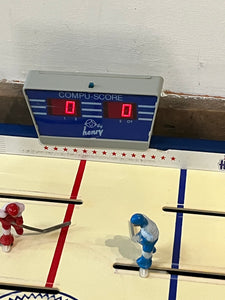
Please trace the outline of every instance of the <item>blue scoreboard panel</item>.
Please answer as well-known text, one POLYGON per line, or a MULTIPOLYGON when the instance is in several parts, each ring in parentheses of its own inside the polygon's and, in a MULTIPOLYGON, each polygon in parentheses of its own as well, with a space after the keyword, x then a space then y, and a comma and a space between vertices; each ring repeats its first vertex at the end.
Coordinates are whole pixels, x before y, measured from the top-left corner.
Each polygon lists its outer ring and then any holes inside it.
POLYGON ((161 77, 154 77, 110 75, 71 73, 45 72, 41 71, 30 71, 24 85, 24 92, 29 109, 39 138, 42 143, 52 145, 80 146, 91 147, 102 147, 126 149, 146 150, 149 146, 150 139, 159 99, 161 93, 163 81, 161 77))

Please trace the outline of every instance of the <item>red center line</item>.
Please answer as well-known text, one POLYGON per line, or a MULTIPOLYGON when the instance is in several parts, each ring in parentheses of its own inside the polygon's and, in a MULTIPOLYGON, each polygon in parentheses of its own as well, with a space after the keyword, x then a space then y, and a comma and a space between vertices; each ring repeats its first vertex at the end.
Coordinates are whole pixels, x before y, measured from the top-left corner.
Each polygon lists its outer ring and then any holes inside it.
MULTIPOLYGON (((64 246, 68 231, 69 227, 65 227, 61 229, 61 231, 58 240, 50 269, 48 275, 47 280, 45 286, 46 287, 52 288, 54 283, 59 264, 64 246)), ((80 162, 76 177, 71 194, 70 199, 77 199, 78 194, 82 179, 85 168, 86 162, 85 160, 80 161, 80 162)), ((66 213, 64 218, 64 222, 66 222, 71 221, 71 220, 75 206, 74 204, 69 204, 67 207, 66 213)))

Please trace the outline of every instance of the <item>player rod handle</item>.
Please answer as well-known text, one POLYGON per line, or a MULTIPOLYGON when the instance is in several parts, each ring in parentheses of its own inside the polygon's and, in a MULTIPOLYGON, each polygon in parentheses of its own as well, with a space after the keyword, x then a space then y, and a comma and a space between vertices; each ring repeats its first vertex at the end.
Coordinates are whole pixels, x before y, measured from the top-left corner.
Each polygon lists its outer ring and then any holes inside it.
POLYGON ((0 282, 0 289, 6 290, 10 290, 23 292, 38 293, 54 294, 58 294, 59 293, 59 289, 55 288, 49 288, 40 286, 28 285, 13 284, 9 283, 4 283, 0 282))
POLYGON ((24 195, 16 194, 0 193, 0 198, 6 199, 19 200, 31 201, 46 202, 58 203, 69 204, 82 205, 83 203, 83 201, 79 199, 64 199, 60 198, 44 197, 36 196, 24 195))

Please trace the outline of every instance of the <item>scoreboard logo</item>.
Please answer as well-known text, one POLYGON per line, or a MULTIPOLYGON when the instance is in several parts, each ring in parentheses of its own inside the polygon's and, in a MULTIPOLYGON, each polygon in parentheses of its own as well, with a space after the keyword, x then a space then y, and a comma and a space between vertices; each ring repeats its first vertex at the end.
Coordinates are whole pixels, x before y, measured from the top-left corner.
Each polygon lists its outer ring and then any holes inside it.
POLYGON ((218 164, 219 170, 224 171, 225 171, 225 157, 224 155, 224 159, 219 160, 218 164))
POLYGON ((52 295, 40 293, 36 294, 37 293, 29 293, 17 292, 13 292, 2 296, 0 296, 0 299, 15 300, 54 300, 77 300, 77 299, 73 297, 63 293, 59 293, 56 295, 52 295))
POLYGON ((89 120, 86 120, 85 124, 84 124, 82 136, 90 136, 101 137, 103 133, 104 129, 103 130, 103 125, 99 123, 99 124, 94 121, 96 120, 91 119, 87 119, 89 120))

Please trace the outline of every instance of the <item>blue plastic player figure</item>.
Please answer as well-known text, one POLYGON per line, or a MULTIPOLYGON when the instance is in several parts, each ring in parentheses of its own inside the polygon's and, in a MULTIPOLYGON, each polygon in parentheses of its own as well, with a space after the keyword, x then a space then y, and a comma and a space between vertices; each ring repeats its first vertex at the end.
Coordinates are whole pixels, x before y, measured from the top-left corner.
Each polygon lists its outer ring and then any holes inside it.
POLYGON ((159 235, 159 231, 155 223, 146 216, 142 214, 138 213, 132 216, 130 220, 130 225, 131 237, 134 242, 139 242, 142 246, 142 256, 137 259, 136 261, 139 267, 140 267, 140 271, 139 272, 141 277, 147 277, 148 275, 148 269, 151 267, 152 263, 152 254, 156 252, 156 248, 154 246, 156 243, 158 239, 159 235), (136 234, 134 232, 134 226, 139 226, 141 227, 140 231, 136 234))

